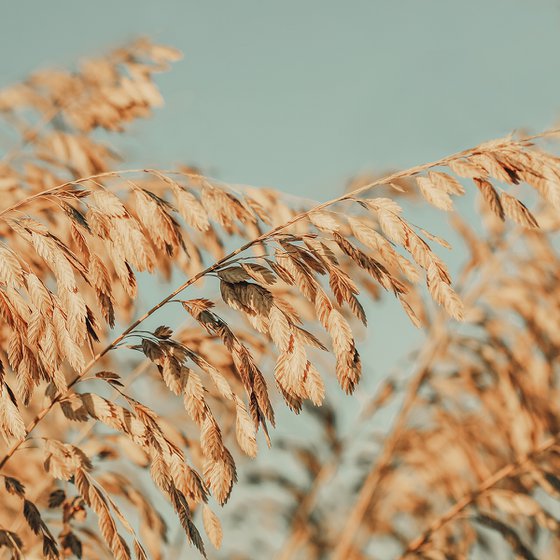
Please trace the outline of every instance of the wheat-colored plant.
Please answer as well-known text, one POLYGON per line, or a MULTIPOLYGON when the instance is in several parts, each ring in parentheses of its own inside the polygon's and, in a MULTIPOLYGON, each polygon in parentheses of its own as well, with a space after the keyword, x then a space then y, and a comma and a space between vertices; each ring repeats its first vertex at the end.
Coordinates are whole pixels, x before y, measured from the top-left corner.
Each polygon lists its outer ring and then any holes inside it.
POLYGON ((547 147, 558 131, 499 139, 426 164, 353 185, 336 199, 317 203, 287 199, 279 191, 223 184, 187 166, 175 170, 126 169, 97 132, 125 132, 129 121, 146 116, 163 102, 152 78, 180 55, 175 50, 142 40, 69 72, 41 72, 0 94, 0 112, 14 133, 14 148, 2 159, 0 219, 0 431, 6 442, 0 445, 0 558, 175 558, 167 537, 167 506, 174 510, 188 541, 204 555, 206 539, 219 549, 223 531, 212 501, 221 506, 228 502, 237 478, 236 456, 256 457, 259 435, 271 446, 276 394, 295 412, 322 405, 330 378, 351 394, 363 375, 354 324, 367 322, 359 294, 392 294, 413 323, 428 332, 411 378, 389 379, 370 408, 372 417, 390 401, 401 410, 354 489, 347 489, 334 514, 325 514, 322 490, 361 441, 347 441, 336 433, 336 409, 313 413, 323 428, 324 454, 287 445, 303 463, 310 477, 303 488, 280 473, 255 471, 253 480, 271 480, 295 500, 278 554, 280 558, 461 557, 492 544, 483 530, 497 531, 520 557, 532 558, 546 535, 555 551, 558 522, 545 501, 559 492, 557 383, 559 262, 552 243, 560 206, 560 159, 547 147), (450 244, 409 220, 398 201, 403 192, 450 213, 456 197, 479 197, 487 229, 478 235, 456 217, 457 229, 472 251, 457 291, 446 265, 433 248, 450 244), (167 279, 181 277, 178 286, 148 310, 138 309, 138 274, 148 272, 167 279))

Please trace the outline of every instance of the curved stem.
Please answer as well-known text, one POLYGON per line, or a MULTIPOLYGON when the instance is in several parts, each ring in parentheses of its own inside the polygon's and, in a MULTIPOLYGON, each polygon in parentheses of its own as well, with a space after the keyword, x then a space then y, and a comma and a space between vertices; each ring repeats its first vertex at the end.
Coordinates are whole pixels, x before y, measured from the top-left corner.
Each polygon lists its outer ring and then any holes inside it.
POLYGON ((46 196, 64 188, 77 184, 81 184, 94 179, 112 176, 117 176, 121 173, 141 172, 144 170, 127 170, 122 172, 111 171, 93 175, 86 177, 68 181, 24 198, 5 209, 0 212, 0 218, 9 213, 41 197, 46 196))
POLYGON ((380 482, 385 476, 394 452, 401 439, 402 433, 408 419, 408 415, 414 405, 420 388, 431 370, 429 366, 439 351, 445 344, 448 336, 445 330, 440 328, 439 335, 434 342, 425 348, 419 360, 420 366, 408 388, 406 395, 391 433, 384 443, 381 454, 373 467, 369 472, 361 488, 357 499, 348 516, 338 539, 338 543, 333 553, 332 560, 343 560, 348 558, 355 538, 361 526, 374 494, 380 482))
MULTIPOLYGON (((409 177, 432 168, 446 165, 450 162, 480 150, 478 146, 454 154, 432 162, 419 165, 409 169, 388 175, 343 195, 315 206, 294 216, 284 223, 279 225, 251 240, 198 273, 182 284, 130 325, 116 338, 107 346, 95 355, 80 373, 73 378, 68 385, 66 391, 57 394, 48 406, 39 412, 26 428, 27 435, 37 426, 48 413, 91 368, 106 354, 113 349, 133 330, 180 293, 203 277, 219 268, 225 263, 242 252, 270 238, 300 221, 307 218, 311 214, 338 203, 352 199, 359 194, 379 185, 387 184, 402 178, 409 177)), ((64 187, 94 179, 111 176, 117 176, 127 173, 152 173, 146 169, 131 170, 106 172, 84 178, 73 180, 23 199, 11 207, 0 212, 0 218, 10 211, 19 208, 33 200, 64 187)), ((0 470, 4 467, 14 453, 22 444, 26 440, 26 436, 11 447, 0 461, 0 470)), ((554 133, 551 131, 534 137, 535 138, 554 133)), ((504 141, 505 145, 512 141, 504 141)))
MULTIPOLYGON (((419 357, 416 372, 407 388, 405 397, 390 434, 385 441, 380 455, 369 472, 339 536, 337 545, 332 556, 333 560, 343 560, 348 557, 356 536, 378 487, 387 472, 395 450, 400 442, 410 413, 416 401, 420 389, 431 371, 430 366, 441 350, 448 343, 450 335, 444 328, 444 315, 440 312, 435 322, 432 335, 428 343, 423 349, 419 357)), ((495 272, 496 267, 500 264, 499 253, 494 253, 493 257, 484 268, 484 272, 478 283, 463 298, 466 307, 475 302, 490 276, 495 272)), ((466 271, 461 283, 465 283, 470 271, 466 271)), ((508 242, 511 243, 516 235, 508 242)))
MULTIPOLYGON (((146 169, 130 169, 118 171, 107 171, 85 177, 67 181, 56 186, 34 194, 27 197, 0 212, 0 217, 27 204, 36 199, 55 192, 63 188, 105 177, 115 177, 126 174, 139 173, 153 174, 162 178, 162 175, 176 174, 191 177, 200 175, 183 171, 171 170, 159 170, 144 168, 146 169)), ((474 147, 454 154, 434 162, 425 164, 381 178, 343 195, 326 203, 320 204, 311 210, 317 210, 338 202, 349 199, 375 186, 413 175, 432 167, 443 165, 477 151, 481 147, 474 147)), ((503 144, 526 144, 538 139, 560 135, 560 128, 554 128, 549 130, 513 141, 504 140, 503 144)), ((497 148, 500 144, 496 144, 493 149, 497 148)), ((303 214, 307 215, 310 211, 303 214)))
POLYGON ((478 497, 494 487, 497 484, 507 478, 514 475, 520 469, 540 455, 544 453, 557 444, 560 434, 557 434, 547 439, 530 453, 519 457, 514 461, 504 466, 481 483, 476 489, 459 500, 448 510, 442 515, 434 520, 424 532, 417 538, 410 543, 399 559, 402 560, 412 553, 419 551, 430 539, 433 534, 455 518, 464 510, 478 499, 478 497))
POLYGON ((144 169, 140 168, 138 169, 129 169, 114 171, 107 171, 76 179, 72 179, 45 190, 33 194, 18 201, 4 210, 0 211, 0 218, 7 214, 20 208, 39 198, 53 194, 60 190, 73 185, 82 184, 91 181, 95 182, 95 180, 110 177, 118 177, 122 175, 135 174, 152 174, 161 178, 162 175, 180 175, 190 177, 198 177, 199 175, 183 171, 171 170, 162 170, 144 169))

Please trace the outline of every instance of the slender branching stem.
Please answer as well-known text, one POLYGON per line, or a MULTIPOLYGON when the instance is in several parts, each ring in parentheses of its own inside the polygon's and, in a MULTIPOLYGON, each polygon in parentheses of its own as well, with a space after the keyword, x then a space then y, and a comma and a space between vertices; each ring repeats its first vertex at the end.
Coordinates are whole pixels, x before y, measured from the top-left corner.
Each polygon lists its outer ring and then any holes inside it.
POLYGON ((429 542, 432 535, 454 519, 462 512, 471 505, 482 495, 493 488, 499 483, 508 478, 514 476, 527 465, 548 451, 558 443, 560 434, 555 434, 547 439, 530 453, 519 456, 513 461, 505 465, 486 479, 474 490, 460 499, 442 515, 434 520, 424 532, 418 537, 409 543, 404 552, 399 559, 402 560, 409 555, 418 551, 429 542))
MULTIPOLYGON (((338 539, 337 545, 333 553, 333 560, 342 560, 348 557, 356 536, 360 529, 373 497, 387 471, 396 449, 400 442, 410 414, 416 402, 420 389, 428 377, 431 371, 431 365, 450 340, 450 332, 444 328, 445 322, 445 317, 443 313, 439 313, 432 326, 432 333, 418 358, 416 371, 408 385, 404 399, 391 431, 384 441, 381 453, 366 477, 355 502, 346 518, 346 522, 338 539)), ((478 283, 463 298, 466 308, 474 303, 482 290, 486 281, 495 271, 500 264, 499 253, 495 253, 493 258, 488 262, 478 283)), ((461 284, 465 283, 466 278, 461 278, 461 284)))
MULTIPOLYGON (((113 349, 130 333, 151 316, 186 289, 208 274, 220 268, 231 259, 250 248, 268 240, 306 218, 311 214, 319 211, 338 203, 353 199, 358 195, 374 187, 390 183, 403 178, 412 176, 435 167, 448 165, 452 161, 462 158, 476 152, 480 148, 474 147, 454 154, 435 161, 420 165, 385 176, 359 188, 335 198, 315 206, 308 210, 297 214, 285 222, 249 241, 217 261, 212 265, 197 273, 178 287, 131 324, 108 345, 96 354, 87 364, 69 383, 66 391, 58 393, 47 406, 36 415, 26 428, 26 434, 30 434, 56 404, 61 401, 81 378, 94 367, 100 359, 113 349)), ((111 171, 69 181, 54 187, 29 196, 0 212, 0 218, 11 212, 20 208, 41 197, 72 185, 85 183, 94 179, 110 177, 117 177, 124 174, 137 173, 153 173, 147 169, 132 169, 121 171, 111 171)), ((4 467, 9 460, 27 438, 23 438, 13 444, 0 461, 0 470, 4 467)), ((535 138, 560 133, 558 129, 540 134, 533 137, 525 138, 519 141, 525 143, 535 138)), ((512 140, 504 140, 504 144, 510 144, 512 140)))

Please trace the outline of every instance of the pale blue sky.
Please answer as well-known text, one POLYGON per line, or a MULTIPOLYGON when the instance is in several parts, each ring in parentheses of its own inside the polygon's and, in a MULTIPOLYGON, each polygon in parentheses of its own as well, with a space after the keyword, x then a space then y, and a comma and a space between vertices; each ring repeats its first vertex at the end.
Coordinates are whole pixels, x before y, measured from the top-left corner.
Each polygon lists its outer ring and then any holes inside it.
POLYGON ((434 158, 524 126, 540 128, 551 124, 560 113, 560 3, 555 0, 472 0, 466 3, 452 0, 283 0, 130 1, 24 0, 4 3, 0 30, 0 84, 6 84, 45 64, 67 65, 82 55, 98 54, 141 33, 182 49, 186 58, 159 80, 168 105, 150 121, 135 126, 134 157, 147 165, 192 162, 229 181, 273 185, 319 199, 336 192, 347 177, 361 170, 410 165, 434 158))

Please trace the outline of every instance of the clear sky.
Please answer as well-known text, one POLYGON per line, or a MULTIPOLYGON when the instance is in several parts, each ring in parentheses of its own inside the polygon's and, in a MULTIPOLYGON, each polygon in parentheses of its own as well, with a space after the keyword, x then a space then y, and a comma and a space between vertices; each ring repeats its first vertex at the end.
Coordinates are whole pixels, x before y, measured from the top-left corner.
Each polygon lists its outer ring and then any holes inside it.
MULTIPOLYGON (((63 0, 3 1, 0 23, 0 87, 20 79, 35 68, 52 65, 67 66, 80 57, 99 54, 140 34, 182 49, 186 57, 158 80, 167 105, 150 120, 132 125, 132 138, 122 144, 129 158, 146 166, 168 167, 178 163, 196 164, 209 174, 229 182, 271 186, 322 201, 340 192, 347 178, 357 173, 420 164, 524 127, 537 131, 558 122, 560 115, 560 2, 556 0, 293 0, 200 0, 101 0, 89 1, 63 0)), ((406 321, 395 304, 378 307, 371 345, 364 354, 370 389, 376 384, 371 381, 385 375, 396 355, 411 348, 402 328, 406 321)))
POLYGON ((37 67, 54 64, 67 65, 81 56, 96 54, 143 33, 184 51, 185 59, 159 80, 168 105, 150 121, 134 127, 136 142, 130 145, 136 159, 150 165, 183 162, 198 164, 215 176, 234 182, 271 185, 320 199, 336 192, 347 177, 359 171, 417 164, 522 127, 542 128, 551 124, 560 113, 560 3, 556 0, 346 0, 234 0, 159 0, 97 0, 93 2, 70 0, 3 2, 0 24, 0 84, 11 83, 37 67))

